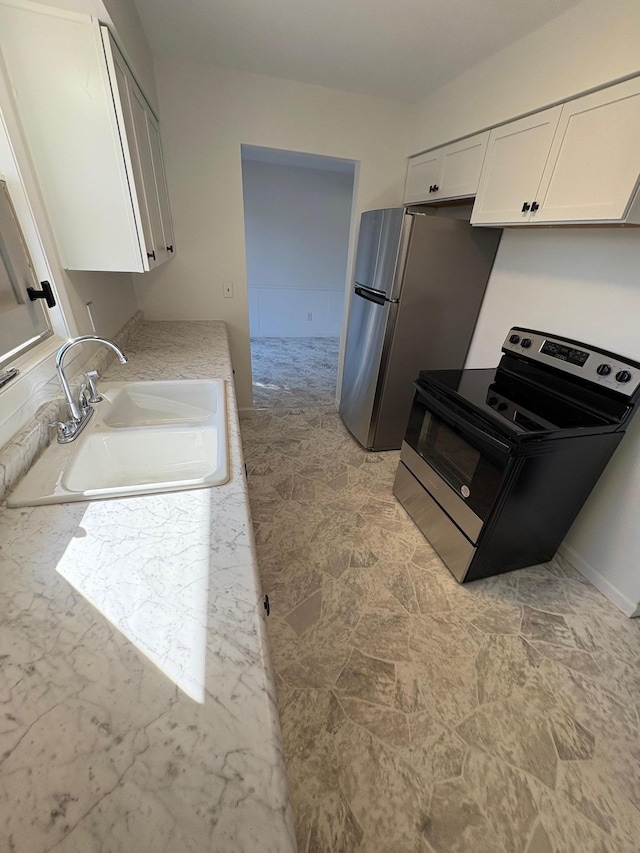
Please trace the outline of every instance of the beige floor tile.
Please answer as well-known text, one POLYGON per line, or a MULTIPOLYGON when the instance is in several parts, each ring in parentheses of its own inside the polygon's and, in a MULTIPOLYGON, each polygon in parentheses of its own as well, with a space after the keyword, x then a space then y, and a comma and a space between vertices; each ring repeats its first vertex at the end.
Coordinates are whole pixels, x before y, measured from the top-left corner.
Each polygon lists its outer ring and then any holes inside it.
POLYGON ((348 434, 334 409, 310 398, 334 391, 316 388, 300 409, 269 407, 241 423, 262 583, 273 604, 268 627, 300 853, 638 853, 640 794, 640 620, 627 620, 563 559, 460 586, 391 495, 398 453, 366 454, 348 434))
POLYGON ((555 789, 558 758, 546 719, 529 708, 526 702, 519 699, 509 699, 502 702, 483 706, 478 709, 459 725, 457 732, 469 745, 489 753, 538 779, 549 788, 555 789))
POLYGON ((467 853, 472 850, 476 853, 506 853, 505 849, 487 818, 472 795, 465 781, 458 779, 436 784, 429 811, 423 830, 425 835, 437 853, 467 853))
POLYGON ((359 650, 354 648, 336 682, 335 687, 339 696, 355 698, 389 707, 394 704, 396 680, 396 668, 395 664, 362 654, 359 650))
POLYGON ((388 843, 393 840, 405 843, 411 840, 419 832, 428 810, 430 787, 416 769, 393 750, 383 744, 376 738, 353 723, 348 723, 336 734, 336 743, 339 759, 339 771, 340 785, 369 841, 369 850, 374 850, 371 844, 374 839, 388 843))
POLYGON ((540 786, 527 774, 487 754, 472 749, 465 762, 464 779, 507 853, 524 853, 538 816, 538 803, 541 793, 540 786))

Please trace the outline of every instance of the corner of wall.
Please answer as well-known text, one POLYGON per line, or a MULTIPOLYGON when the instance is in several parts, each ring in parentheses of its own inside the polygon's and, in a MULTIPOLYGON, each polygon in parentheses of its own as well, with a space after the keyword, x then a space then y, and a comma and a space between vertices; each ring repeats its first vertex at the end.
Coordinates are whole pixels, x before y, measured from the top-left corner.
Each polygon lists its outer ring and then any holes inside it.
POLYGON ((640 602, 635 602, 630 599, 616 587, 572 547, 563 541, 558 551, 561 555, 582 574, 585 578, 614 604, 620 610, 628 617, 640 617, 640 602))

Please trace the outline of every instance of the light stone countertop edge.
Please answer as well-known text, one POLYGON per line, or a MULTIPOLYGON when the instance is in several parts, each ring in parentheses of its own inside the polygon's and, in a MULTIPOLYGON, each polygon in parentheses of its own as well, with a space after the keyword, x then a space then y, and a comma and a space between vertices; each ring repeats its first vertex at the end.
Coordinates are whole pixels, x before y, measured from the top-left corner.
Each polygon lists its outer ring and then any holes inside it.
POLYGON ((231 478, 227 484, 213 488, 109 500, 16 509, 0 508, 0 654, 2 661, 0 720, 0 832, 15 852, 63 851, 69 853, 118 853, 160 851, 251 853, 257 849, 282 853, 296 850, 274 683, 269 656, 226 328, 222 321, 147 322, 137 328, 127 348, 128 365, 115 364, 104 373, 107 380, 222 378, 226 379, 231 478))

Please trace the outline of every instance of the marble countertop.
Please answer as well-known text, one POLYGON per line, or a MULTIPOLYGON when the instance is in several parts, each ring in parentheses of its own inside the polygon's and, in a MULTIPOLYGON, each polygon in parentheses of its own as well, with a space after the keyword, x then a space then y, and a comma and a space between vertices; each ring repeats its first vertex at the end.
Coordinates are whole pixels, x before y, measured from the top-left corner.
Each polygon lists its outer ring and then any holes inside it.
POLYGON ((295 840, 264 621, 225 325, 220 322, 146 322, 127 349, 128 365, 114 365, 105 377, 112 380, 224 377, 227 381, 231 478, 225 486, 157 495, 0 511, 0 851, 86 853, 242 853, 295 851, 295 840))

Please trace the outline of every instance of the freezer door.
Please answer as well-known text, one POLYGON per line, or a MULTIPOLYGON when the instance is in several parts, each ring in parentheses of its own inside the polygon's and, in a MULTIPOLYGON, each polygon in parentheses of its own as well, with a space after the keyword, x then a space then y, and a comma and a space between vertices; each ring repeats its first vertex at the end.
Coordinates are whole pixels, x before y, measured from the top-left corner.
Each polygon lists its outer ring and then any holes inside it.
POLYGON ((355 268, 354 284, 390 296, 392 293, 404 222, 406 215, 403 208, 391 208, 364 212, 361 217, 355 268))
POLYGON ((389 302, 382 297, 357 286, 353 294, 349 317, 340 405, 339 411, 345 424, 357 440, 365 447, 370 447, 375 428, 377 391, 383 374, 383 355, 394 323, 397 304, 389 302))
POLYGON ((408 420, 413 394, 412 382, 421 370, 459 369, 463 367, 501 235, 501 229, 474 228, 464 221, 438 216, 415 216, 404 269, 401 298, 394 327, 393 338, 388 347, 384 383, 379 393, 380 403, 374 439, 374 450, 388 450, 400 448, 408 420))

